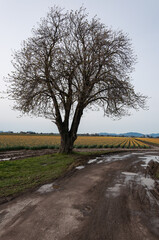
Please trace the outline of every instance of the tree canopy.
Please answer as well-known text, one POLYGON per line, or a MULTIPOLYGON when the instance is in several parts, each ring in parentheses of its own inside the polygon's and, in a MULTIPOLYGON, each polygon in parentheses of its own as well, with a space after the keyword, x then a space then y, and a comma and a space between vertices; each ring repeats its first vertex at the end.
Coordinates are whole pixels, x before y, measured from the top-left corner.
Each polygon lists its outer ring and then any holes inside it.
POLYGON ((128 109, 132 108, 136 109, 145 107, 145 101, 146 97, 139 93, 136 93, 132 84, 130 75, 133 69, 136 60, 129 37, 121 31, 114 31, 103 24, 96 17, 89 19, 85 9, 81 8, 76 11, 65 11, 58 7, 51 8, 46 17, 39 22, 37 27, 32 30, 32 36, 23 42, 20 50, 14 52, 13 65, 14 69, 9 76, 11 84, 9 90, 10 95, 15 101, 15 109, 19 110, 23 113, 32 114, 38 116, 43 116, 50 119, 56 124, 61 135, 61 152, 72 152, 73 144, 77 136, 77 132, 84 108, 94 108, 96 107, 103 108, 104 114, 108 116, 121 117, 128 114, 128 109))

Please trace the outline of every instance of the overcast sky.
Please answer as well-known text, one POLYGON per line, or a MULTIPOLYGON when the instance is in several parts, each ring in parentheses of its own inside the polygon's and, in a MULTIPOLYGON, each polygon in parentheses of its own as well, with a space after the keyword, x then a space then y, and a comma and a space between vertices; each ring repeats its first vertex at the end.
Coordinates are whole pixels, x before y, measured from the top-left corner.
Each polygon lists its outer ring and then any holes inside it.
MULTIPOLYGON (((5 91, 5 84, 3 78, 12 71, 11 59, 12 51, 19 49, 21 42, 31 36, 31 29, 39 22, 40 18, 45 16, 51 6, 57 5, 66 9, 71 9, 76 10, 83 4, 86 8, 90 18, 96 15, 101 19, 101 22, 115 30, 122 30, 127 33, 132 40, 133 47, 138 59, 134 72, 132 75, 133 81, 136 91, 149 96, 148 104, 149 110, 147 111, 141 110, 137 112, 132 110, 132 115, 115 121, 104 116, 102 111, 95 112, 87 111, 85 112, 80 124, 79 133, 113 132, 118 133, 122 133, 130 131, 136 131, 146 133, 159 132, 159 72, 159 0, 75 0, 4 0, 0 0, 0 31, 1 35, 0 54, 0 92, 5 91)), ((57 128, 51 121, 40 118, 20 117, 20 112, 16 112, 12 110, 13 102, 6 97, 0 100, 0 131, 6 131, 11 130, 15 132, 23 131, 50 132, 57 132, 57 128)), ((0 98, 5 95, 0 93, 0 98)))

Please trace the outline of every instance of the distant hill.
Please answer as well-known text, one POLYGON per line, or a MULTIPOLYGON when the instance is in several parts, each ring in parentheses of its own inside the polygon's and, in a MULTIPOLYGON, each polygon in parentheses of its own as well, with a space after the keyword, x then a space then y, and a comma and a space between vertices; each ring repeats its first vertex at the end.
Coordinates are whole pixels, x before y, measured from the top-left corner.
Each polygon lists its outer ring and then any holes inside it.
POLYGON ((153 133, 147 136, 155 137, 159 137, 159 133, 155 133, 157 134, 153 133))
POLYGON ((101 136, 118 136, 133 137, 155 137, 153 138, 159 137, 159 133, 146 134, 135 132, 121 133, 122 134, 110 133, 102 132, 98 134, 101 136))
POLYGON ((144 134, 136 132, 127 132, 129 133, 118 134, 120 135, 124 136, 122 135, 129 137, 140 137, 144 136, 144 134))
POLYGON ((99 133, 98 135, 103 136, 118 136, 119 134, 112 133, 108 133, 102 132, 103 133, 99 133))

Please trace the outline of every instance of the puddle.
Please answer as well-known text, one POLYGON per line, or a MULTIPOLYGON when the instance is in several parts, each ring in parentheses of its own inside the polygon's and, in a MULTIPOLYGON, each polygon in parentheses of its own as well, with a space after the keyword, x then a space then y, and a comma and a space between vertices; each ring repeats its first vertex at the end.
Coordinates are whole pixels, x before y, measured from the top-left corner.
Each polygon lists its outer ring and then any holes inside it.
POLYGON ((116 197, 120 195, 120 189, 122 185, 123 184, 117 184, 119 183, 115 184, 115 186, 113 187, 108 188, 107 190, 106 197, 110 197, 110 195, 114 197, 116 197))
POLYGON ((96 163, 99 164, 104 162, 104 160, 101 160, 96 163))
POLYGON ((130 154, 120 155, 116 155, 109 157, 112 159, 124 159, 129 157, 133 154, 131 152, 130 154))
MULTIPOLYGON (((118 154, 110 156, 101 155, 103 156, 99 157, 95 158, 97 159, 92 159, 88 161, 88 164, 97 163, 95 164, 106 163, 114 162, 120 160, 124 160, 131 157, 132 156, 136 155, 138 160, 134 161, 134 163, 140 161, 142 160, 140 159, 144 159, 141 161, 143 161, 146 163, 141 166, 147 167, 148 162, 151 160, 158 161, 159 163, 159 156, 153 155, 147 155, 146 157, 145 154, 150 154, 150 152, 133 152, 132 153, 128 153, 120 155, 118 154), (144 156, 142 156, 143 154, 144 156)), ((155 152, 151 152, 152 153, 157 153, 155 152)))
POLYGON ((132 176, 137 176, 138 174, 137 173, 127 172, 122 172, 122 174, 132 176))
POLYGON ((74 169, 76 169, 80 170, 86 167, 84 166, 80 165, 82 166, 78 166, 74 169))
POLYGON ((119 160, 123 160, 132 156, 132 153, 128 153, 130 154, 121 155, 117 155, 109 156, 110 157, 106 156, 103 156, 103 162, 106 163, 114 162, 119 160))
POLYGON ((131 154, 134 155, 143 155, 147 153, 143 152, 141 153, 135 152, 131 154))
POLYGON ((58 189, 60 188, 60 186, 54 183, 49 183, 51 184, 46 184, 40 187, 37 191, 38 192, 42 194, 44 193, 48 193, 58 189))
POLYGON ((41 193, 45 193, 50 192, 54 190, 53 185, 53 183, 49 184, 46 184, 40 187, 37 191, 37 192, 41 193))
POLYGON ((97 162, 98 159, 97 158, 95 159, 89 160, 88 163, 89 164, 97 162))
POLYGON ((10 158, 4 158, 0 159, 0 161, 8 161, 12 159, 10 158))
POLYGON ((124 184, 130 183, 128 182, 130 181, 136 181, 139 176, 137 173, 129 172, 122 172, 123 175, 125 175, 125 179, 124 184))
POLYGON ((96 159, 92 159, 88 161, 88 164, 96 163, 99 164, 104 162, 104 156, 100 156, 102 157, 96 157, 96 159))
MULTIPOLYGON (((18 155, 17 157, 13 157, 13 156, 10 157, 0 158, 0 162, 3 161, 9 161, 17 159, 20 159, 24 157, 24 156, 18 155)), ((25 155, 25 158, 28 157, 30 157, 30 155, 25 155)))
POLYGON ((125 182, 127 182, 131 180, 132 181, 136 181, 138 185, 139 184, 140 184, 148 189, 148 190, 152 190, 154 188, 155 182, 152 178, 147 177, 143 177, 143 176, 136 173, 128 172, 122 172, 123 175, 125 175, 125 182))
POLYGON ((154 189, 155 183, 155 181, 153 179, 144 177, 140 174, 131 172, 121 172, 122 175, 124 175, 124 178, 125 179, 121 178, 121 174, 118 182, 112 187, 108 188, 106 193, 106 197, 110 197, 110 196, 114 197, 118 197, 120 195, 121 187, 125 187, 129 184, 131 185, 132 182, 134 182, 138 185, 140 185, 147 189, 147 194, 149 197, 150 200, 150 194, 149 190, 150 190, 154 189))
MULTIPOLYGON (((150 153, 150 152, 143 152, 141 153, 136 152, 134 153, 135 152, 127 154, 122 155, 118 155, 108 156, 110 157, 106 156, 103 156, 103 162, 107 163, 114 162, 119 160, 123 160, 129 158, 133 155, 144 155, 144 156, 138 156, 137 157, 138 160, 136 161, 141 161, 141 159, 144 159, 142 160, 143 162, 144 160, 145 164, 141 166, 147 167, 148 162, 151 160, 153 160, 159 162, 159 156, 155 155, 150 155, 151 154, 150 153), (145 157, 145 154, 149 154, 149 155, 146 156, 145 157)), ((153 153, 157 153, 156 152, 152 152, 151 153, 153 153)))
POLYGON ((151 160, 155 161, 159 163, 159 156, 155 155, 146 155, 148 156, 138 157, 141 159, 143 159, 141 160, 145 163, 140 165, 143 167, 145 168, 149 165, 148 164, 151 160))
POLYGON ((134 152, 131 154, 136 155, 140 155, 151 154, 149 153, 153 154, 156 154, 156 152, 152 152, 148 151, 150 152, 134 152))
POLYGON ((155 185, 155 181, 153 179, 149 178, 141 177, 141 183, 144 187, 145 186, 150 190, 152 190, 153 189, 155 185))
POLYGON ((124 159, 130 156, 131 156, 131 154, 127 154, 125 155, 119 156, 121 155, 106 156, 102 155, 101 157, 97 157, 96 159, 92 159, 88 161, 88 164, 97 163, 97 164, 104 163, 114 162, 115 161, 124 159))

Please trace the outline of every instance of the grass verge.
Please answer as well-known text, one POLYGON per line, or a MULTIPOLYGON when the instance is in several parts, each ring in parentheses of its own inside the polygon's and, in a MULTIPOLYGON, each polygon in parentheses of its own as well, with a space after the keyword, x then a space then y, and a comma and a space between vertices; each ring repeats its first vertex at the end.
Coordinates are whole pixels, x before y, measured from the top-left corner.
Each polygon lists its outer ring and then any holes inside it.
POLYGON ((42 184, 50 181, 57 178, 62 175, 71 163, 73 163, 74 159, 71 155, 51 154, 53 155, 47 155, 35 157, 32 157, 24 159, 11 161, 4 161, 0 162, 0 197, 7 197, 13 195, 17 195, 18 193, 26 191, 28 189, 34 188, 42 184))
POLYGON ((34 189, 41 185, 52 181, 62 176, 66 173, 71 170, 76 166, 81 164, 85 164, 90 158, 114 152, 117 152, 117 150, 104 150, 106 151, 100 150, 102 151, 90 152, 74 152, 73 154, 67 155, 55 153, 56 154, 46 155, 11 161, 4 161, 0 162, 0 202, 4 202, 11 199, 16 196, 29 190, 34 189))

